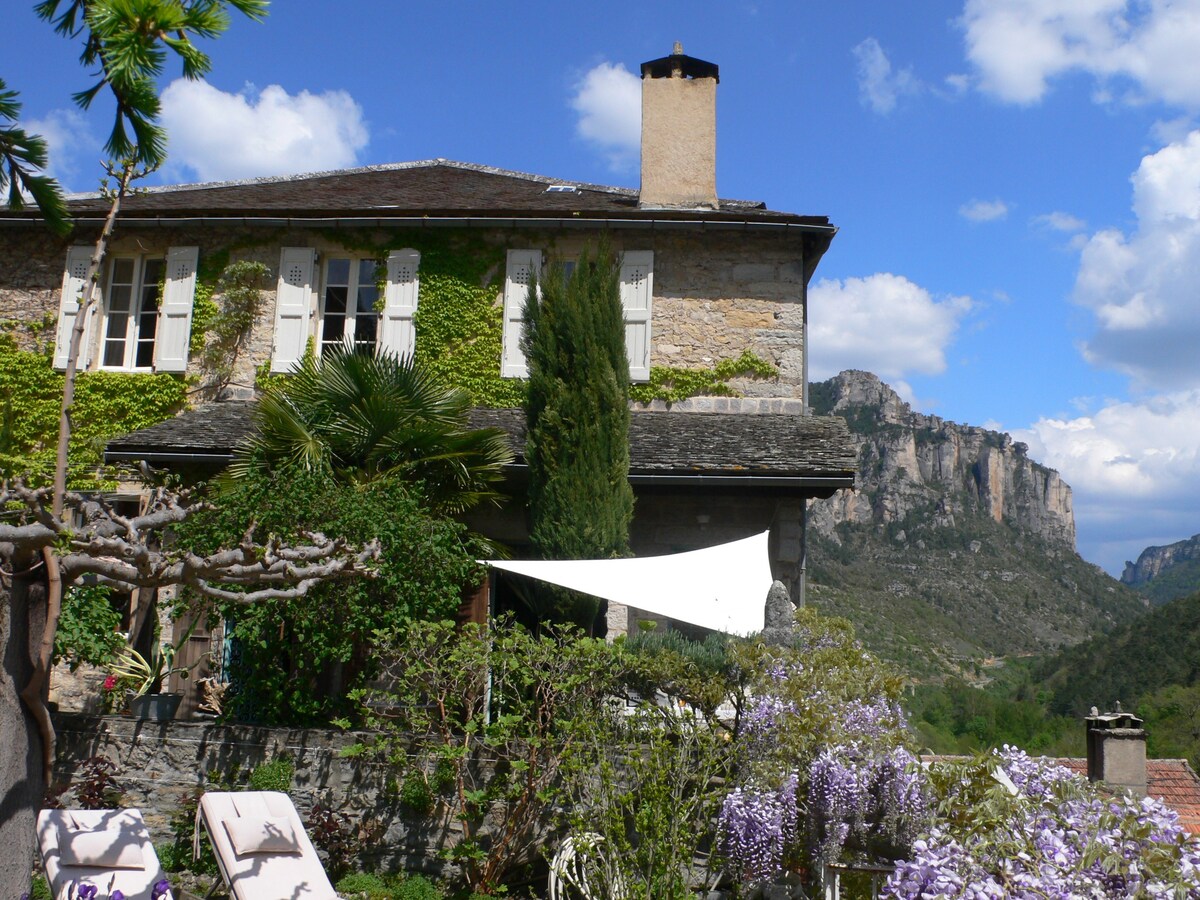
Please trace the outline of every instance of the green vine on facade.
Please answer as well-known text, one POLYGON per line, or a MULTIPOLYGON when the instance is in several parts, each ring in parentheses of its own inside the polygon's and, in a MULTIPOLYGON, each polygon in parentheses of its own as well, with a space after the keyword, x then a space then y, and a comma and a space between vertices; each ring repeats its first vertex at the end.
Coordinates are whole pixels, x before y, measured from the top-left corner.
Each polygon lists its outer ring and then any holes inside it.
MULTIPOLYGON (((160 422, 186 407, 186 384, 182 378, 171 374, 126 373, 100 370, 80 373, 76 388, 68 479, 71 489, 113 489, 116 484, 114 471, 103 465, 103 449, 107 440, 160 422)), ((48 343, 33 349, 21 349, 12 333, 0 333, 0 477, 24 475, 36 481, 47 480, 53 471, 64 376, 52 367, 52 345, 48 343)))
POLYGON ((740 356, 720 362, 712 368, 651 367, 650 380, 646 383, 631 385, 630 399, 645 404, 658 399, 673 404, 696 396, 740 396, 729 384, 732 379, 749 377, 762 379, 777 377, 778 368, 749 351, 744 351, 740 356))
POLYGON ((193 330, 193 335, 199 333, 204 342, 197 359, 206 392, 214 396, 227 386, 234 373, 236 363, 263 308, 264 300, 261 286, 269 273, 268 267, 260 262, 243 260, 225 266, 217 280, 216 288, 222 300, 215 315, 210 315, 202 331, 193 330))

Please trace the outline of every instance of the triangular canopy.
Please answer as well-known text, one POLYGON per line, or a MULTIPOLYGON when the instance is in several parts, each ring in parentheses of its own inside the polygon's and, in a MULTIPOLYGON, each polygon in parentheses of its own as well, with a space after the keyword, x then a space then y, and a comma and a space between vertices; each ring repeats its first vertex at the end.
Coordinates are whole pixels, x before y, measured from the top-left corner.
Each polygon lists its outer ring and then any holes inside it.
POLYGON ((746 636, 763 629, 765 603, 772 581, 769 563, 768 531, 755 536, 708 548, 668 555, 606 560, 528 561, 485 560, 486 564, 498 568, 709 629, 746 636))

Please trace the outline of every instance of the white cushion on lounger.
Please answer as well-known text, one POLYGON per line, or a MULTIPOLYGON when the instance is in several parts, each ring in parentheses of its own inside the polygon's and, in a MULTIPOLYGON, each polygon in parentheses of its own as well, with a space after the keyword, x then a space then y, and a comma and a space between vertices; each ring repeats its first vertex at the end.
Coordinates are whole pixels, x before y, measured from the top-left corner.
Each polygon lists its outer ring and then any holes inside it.
POLYGON ((74 830, 60 826, 58 830, 58 844, 62 866, 85 866, 120 869, 144 869, 144 864, 139 838, 130 832, 114 829, 74 830))
POLYGON ((221 874, 229 889, 232 900, 337 900, 337 896, 289 796, 279 792, 207 792, 201 798, 197 816, 204 825, 214 848, 221 874), (298 850, 290 852, 260 852, 238 855, 230 835, 245 827, 262 830, 262 820, 284 818, 290 822, 298 850), (250 823, 236 823, 237 819, 248 819, 250 823))
POLYGON ((224 825, 236 854, 240 856, 265 853, 285 853, 298 854, 300 849, 291 819, 285 816, 241 816, 224 820, 224 825))

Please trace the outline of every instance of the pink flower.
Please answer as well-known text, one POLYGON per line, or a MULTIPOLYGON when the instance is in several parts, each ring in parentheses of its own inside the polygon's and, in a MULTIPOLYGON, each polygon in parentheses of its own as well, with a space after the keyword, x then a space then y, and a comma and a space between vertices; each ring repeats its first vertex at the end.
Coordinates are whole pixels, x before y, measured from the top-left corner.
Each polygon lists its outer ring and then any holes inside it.
POLYGON ((106 691, 111 691, 116 688, 117 680, 115 675, 110 674, 105 679, 103 683, 103 689, 106 691))

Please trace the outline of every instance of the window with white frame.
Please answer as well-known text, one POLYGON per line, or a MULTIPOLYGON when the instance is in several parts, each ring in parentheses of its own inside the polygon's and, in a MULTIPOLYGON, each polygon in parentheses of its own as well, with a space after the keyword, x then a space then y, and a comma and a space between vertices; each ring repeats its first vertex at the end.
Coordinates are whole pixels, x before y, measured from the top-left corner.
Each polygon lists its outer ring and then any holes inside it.
POLYGON ((110 369, 151 369, 153 364, 155 339, 158 321, 158 299, 160 283, 164 282, 165 259, 160 257, 116 257, 111 260, 104 309, 104 328, 100 354, 100 367, 110 369))
MULTIPOLYGON (((83 370, 91 366, 93 348, 98 352, 97 366, 108 370, 179 372, 186 371, 198 252, 197 247, 172 247, 164 254, 114 255, 105 261, 97 302, 91 305, 76 365, 83 370)), ((57 368, 65 368, 72 334, 80 306, 93 249, 74 246, 69 252, 62 288, 54 363, 57 368)))
MULTIPOLYGON (((630 377, 634 381, 648 381, 650 373, 651 321, 653 291, 653 251, 626 251, 621 255, 620 290, 630 377)), ((528 368, 520 344, 523 327, 523 311, 529 285, 534 274, 541 272, 543 260, 541 250, 508 250, 505 283, 501 373, 503 377, 528 377, 528 368)))
POLYGON ((315 248, 285 247, 281 251, 271 367, 273 373, 291 372, 304 356, 309 339, 315 337, 318 352, 350 342, 356 347, 411 357, 416 342, 413 321, 419 293, 419 253, 410 247, 389 252, 383 264, 383 294, 380 298, 380 260, 333 253, 319 261, 315 248))
POLYGON ((331 257, 325 260, 320 319, 320 337, 318 345, 322 352, 348 342, 358 349, 365 349, 374 352, 378 339, 380 311, 378 305, 380 293, 377 281, 379 265, 374 258, 331 257))

